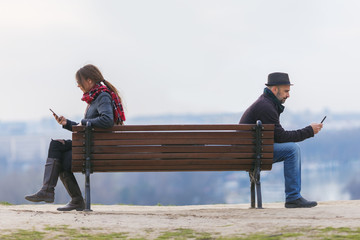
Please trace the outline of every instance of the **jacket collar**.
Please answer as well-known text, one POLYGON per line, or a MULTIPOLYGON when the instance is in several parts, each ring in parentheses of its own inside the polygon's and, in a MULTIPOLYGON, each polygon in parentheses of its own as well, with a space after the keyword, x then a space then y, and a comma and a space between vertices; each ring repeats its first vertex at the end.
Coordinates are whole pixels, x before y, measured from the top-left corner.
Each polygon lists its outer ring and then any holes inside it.
POLYGON ((270 99, 271 99, 272 102, 276 104, 275 105, 279 114, 280 114, 284 111, 285 107, 286 106, 283 106, 276 96, 275 96, 271 90, 267 88, 265 88, 264 91, 264 96, 270 99))

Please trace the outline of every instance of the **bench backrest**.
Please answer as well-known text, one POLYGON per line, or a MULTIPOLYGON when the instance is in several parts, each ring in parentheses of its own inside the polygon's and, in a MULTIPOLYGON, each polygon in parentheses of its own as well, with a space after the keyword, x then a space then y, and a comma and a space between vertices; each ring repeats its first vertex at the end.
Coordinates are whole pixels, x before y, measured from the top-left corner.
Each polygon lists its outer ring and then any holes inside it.
MULTIPOLYGON (((274 125, 262 124, 260 138, 256 141, 255 131, 256 125, 234 124, 216 124, 214 125, 133 125, 115 126, 110 129, 104 129, 92 128, 90 135, 91 151, 91 166, 93 172, 139 172, 144 171, 148 172, 165 171, 233 171, 244 170, 249 171, 253 168, 257 152, 256 145, 261 155, 261 170, 271 170, 273 157, 274 125)), ((72 172, 83 172, 84 168, 86 145, 85 133, 86 126, 73 126, 72 172)))

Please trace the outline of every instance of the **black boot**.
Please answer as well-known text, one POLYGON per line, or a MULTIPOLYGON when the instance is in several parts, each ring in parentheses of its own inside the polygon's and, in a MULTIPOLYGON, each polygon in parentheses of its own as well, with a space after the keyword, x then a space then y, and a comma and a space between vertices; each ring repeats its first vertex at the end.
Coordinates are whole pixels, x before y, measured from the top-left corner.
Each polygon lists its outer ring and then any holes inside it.
POLYGON ((300 197, 300 198, 290 202, 286 202, 285 205, 286 208, 311 208, 317 206, 317 202, 315 201, 309 201, 305 199, 302 197, 300 197))
POLYGON ((60 174, 60 178, 64 185, 71 198, 71 200, 67 205, 63 207, 57 208, 58 211, 69 211, 73 210, 80 211, 84 210, 85 206, 84 200, 82 196, 82 194, 75 177, 73 173, 71 172, 63 172, 61 173, 60 174))
POLYGON ((54 201, 54 190, 58 180, 60 168, 60 164, 59 159, 53 158, 48 158, 45 165, 43 184, 42 188, 36 193, 32 195, 28 195, 24 198, 29 201, 35 202, 39 202, 44 201, 48 203, 53 203, 54 201))

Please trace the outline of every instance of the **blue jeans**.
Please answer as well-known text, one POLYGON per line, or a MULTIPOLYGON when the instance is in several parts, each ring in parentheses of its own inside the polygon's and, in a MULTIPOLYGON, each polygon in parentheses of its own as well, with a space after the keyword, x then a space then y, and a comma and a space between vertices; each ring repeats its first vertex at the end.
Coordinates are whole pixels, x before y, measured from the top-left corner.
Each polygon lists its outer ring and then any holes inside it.
POLYGON ((284 170, 285 186, 286 202, 292 201, 297 199, 301 197, 300 193, 301 189, 301 156, 299 144, 291 142, 286 143, 274 143, 274 154, 273 163, 280 162, 284 162, 284 170))

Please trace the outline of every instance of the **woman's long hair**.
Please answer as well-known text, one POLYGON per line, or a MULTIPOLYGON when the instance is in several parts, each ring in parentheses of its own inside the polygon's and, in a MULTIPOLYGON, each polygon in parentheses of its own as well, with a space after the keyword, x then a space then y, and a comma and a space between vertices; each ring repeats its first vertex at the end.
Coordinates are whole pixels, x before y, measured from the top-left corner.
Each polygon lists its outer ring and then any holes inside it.
POLYGON ((77 83, 81 86, 83 86, 83 81, 89 79, 93 80, 95 83, 99 83, 103 82, 107 87, 117 95, 120 100, 121 104, 122 103, 122 99, 116 87, 112 85, 109 81, 105 80, 102 74, 99 69, 95 66, 91 64, 88 64, 81 68, 76 72, 76 77, 77 83))

